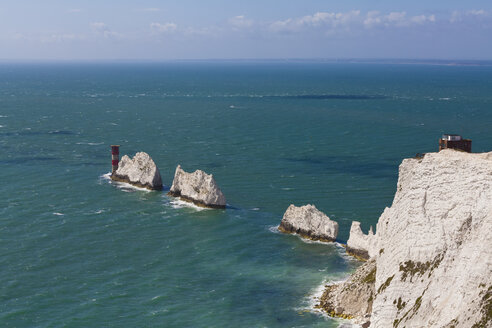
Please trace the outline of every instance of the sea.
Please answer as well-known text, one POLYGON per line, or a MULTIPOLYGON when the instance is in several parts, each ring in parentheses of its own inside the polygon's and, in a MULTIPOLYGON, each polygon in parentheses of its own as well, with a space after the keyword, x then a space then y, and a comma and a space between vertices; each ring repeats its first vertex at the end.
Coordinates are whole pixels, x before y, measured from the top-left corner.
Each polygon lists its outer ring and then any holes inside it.
POLYGON ((344 279, 361 264, 346 254, 342 244, 347 241, 352 220, 360 221, 365 232, 374 227, 384 209, 390 206, 396 189, 399 163, 419 153, 436 152, 441 134, 450 133, 473 139, 473 152, 492 151, 492 65, 480 63, 438 63, 283 61, 173 61, 161 62, 0 62, 0 327, 351 327, 350 322, 329 317, 314 309, 324 285, 344 279), (200 169, 212 174, 228 200, 226 210, 200 208, 167 196, 178 163, 188 172, 200 169), (288 205, 314 205, 340 225, 337 243, 309 242, 296 236, 280 233, 276 230, 288 205), (111 182, 111 144, 120 145, 120 154, 132 156, 139 151, 147 152, 157 164, 165 186, 163 191, 147 191, 111 182))

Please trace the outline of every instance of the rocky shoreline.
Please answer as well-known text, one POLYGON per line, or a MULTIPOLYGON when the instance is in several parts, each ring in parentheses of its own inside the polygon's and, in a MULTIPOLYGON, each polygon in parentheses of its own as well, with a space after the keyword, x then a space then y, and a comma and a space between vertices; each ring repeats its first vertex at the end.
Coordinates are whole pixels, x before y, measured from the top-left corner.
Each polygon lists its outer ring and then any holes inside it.
POLYGON ((363 327, 369 327, 373 301, 375 293, 376 263, 373 258, 362 265, 345 281, 341 283, 326 285, 323 293, 315 307, 325 312, 331 316, 345 319, 349 319, 363 327))

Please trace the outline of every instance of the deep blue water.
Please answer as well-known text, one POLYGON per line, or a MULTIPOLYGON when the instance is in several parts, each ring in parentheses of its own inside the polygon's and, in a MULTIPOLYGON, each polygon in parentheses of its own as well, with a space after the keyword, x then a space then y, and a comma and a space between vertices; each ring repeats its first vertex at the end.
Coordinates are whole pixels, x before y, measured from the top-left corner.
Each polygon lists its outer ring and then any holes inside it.
POLYGON ((307 243, 297 237, 274 232, 289 204, 313 204, 340 224, 339 242, 346 242, 352 219, 362 221, 365 230, 375 223, 386 206, 391 206, 401 160, 417 153, 436 151, 441 133, 457 133, 472 139, 475 153, 492 150, 492 67, 483 66, 455 66, 307 63, 174 63, 0 64, 0 324, 7 327, 337 327, 341 323, 311 311, 313 296, 324 282, 342 279, 358 265, 335 244, 307 243), (189 172, 199 168, 214 175, 230 204, 227 210, 201 210, 178 203, 161 192, 136 191, 112 185, 103 175, 110 171, 110 144, 121 144, 120 153, 149 152, 160 169, 164 184, 170 186, 177 163, 189 172))

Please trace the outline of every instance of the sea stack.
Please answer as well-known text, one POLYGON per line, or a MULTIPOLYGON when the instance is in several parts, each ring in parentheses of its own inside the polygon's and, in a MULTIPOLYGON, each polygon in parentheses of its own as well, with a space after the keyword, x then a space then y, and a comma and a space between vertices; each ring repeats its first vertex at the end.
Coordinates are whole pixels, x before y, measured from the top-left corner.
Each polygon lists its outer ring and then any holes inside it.
POLYGON ((356 322, 372 327, 392 327, 396 328, 411 327, 492 327, 492 153, 470 153, 448 149, 444 149, 437 153, 427 153, 424 158, 404 159, 400 166, 397 190, 391 207, 385 209, 378 221, 375 235, 361 238, 358 224, 353 225, 352 248, 366 249, 370 260, 363 265, 345 282, 327 287, 319 305, 334 316, 353 317, 356 322), (358 292, 367 296, 368 284, 374 284, 372 297, 360 297, 367 300, 355 309, 351 308, 351 295, 358 292), (364 308, 371 310, 363 312, 364 308))
POLYGON ((353 221, 351 226, 349 238, 346 249, 349 254, 354 256, 360 259, 368 260, 370 256, 373 252, 375 241, 375 236, 371 226, 369 231, 367 235, 363 233, 361 227, 360 228, 361 223, 357 221, 353 221), (369 253, 371 249, 371 254, 369 253))
POLYGON ((188 173, 183 170, 180 165, 178 165, 175 172, 173 183, 168 195, 175 197, 178 197, 183 200, 191 202, 199 206, 211 208, 226 208, 226 200, 224 195, 218 186, 213 176, 197 169, 194 173, 188 173))
POLYGON ((115 181, 128 183, 135 186, 152 190, 162 190, 162 182, 159 170, 150 156, 144 152, 138 152, 131 160, 129 156, 124 155, 119 162, 116 171, 111 175, 111 179, 115 181))
POLYGON ((327 215, 318 210, 314 205, 308 205, 297 207, 295 205, 291 204, 286 211, 280 224, 278 230, 287 233, 294 233, 300 235, 301 237, 313 240, 328 241, 335 241, 338 233, 338 223, 329 219, 327 215))

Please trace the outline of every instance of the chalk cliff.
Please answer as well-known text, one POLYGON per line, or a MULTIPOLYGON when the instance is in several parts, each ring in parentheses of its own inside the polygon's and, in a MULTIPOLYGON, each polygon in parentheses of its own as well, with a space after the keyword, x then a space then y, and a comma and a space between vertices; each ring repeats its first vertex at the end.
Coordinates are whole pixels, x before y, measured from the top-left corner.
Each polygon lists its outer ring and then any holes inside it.
MULTIPOLYGON (((446 149, 438 153, 429 153, 420 159, 405 159, 399 167, 399 176, 396 193, 391 207, 385 209, 378 222, 375 236, 363 235, 356 223, 351 232, 352 245, 365 250, 376 265, 372 302, 371 327, 492 327, 492 153, 473 154, 446 149)), ((343 315, 352 315, 360 322, 367 320, 358 314, 347 311, 343 315)), ((338 300, 343 299, 344 290, 340 290, 339 294, 332 297, 338 300)), ((366 266, 361 266, 354 275, 359 274, 366 266)), ((361 291, 366 289, 361 283, 361 291)))
POLYGON ((175 197, 179 197, 184 200, 192 202, 197 205, 206 207, 217 208, 226 208, 226 199, 216 182, 213 176, 197 169, 194 173, 188 173, 183 170, 179 164, 175 170, 175 175, 172 186, 168 194, 175 197))
POLYGON ((119 163, 118 168, 115 173, 110 176, 112 180, 128 183, 138 187, 146 188, 152 190, 162 190, 162 182, 159 170, 150 156, 144 152, 139 152, 131 159, 126 155, 124 155, 119 163))
POLYGON ((376 239, 371 226, 368 235, 363 234, 359 221, 353 221, 350 231, 350 236, 347 242, 347 247, 346 249, 349 254, 353 255, 362 259, 367 259, 375 254, 373 254, 376 244, 376 239), (369 250, 371 250, 371 254, 369 254, 369 250))
POLYGON ((305 238, 324 241, 333 241, 336 239, 338 232, 338 223, 329 219, 329 217, 320 211, 313 205, 308 205, 297 207, 291 204, 286 211, 278 228, 281 231, 287 233, 295 233, 305 238))

